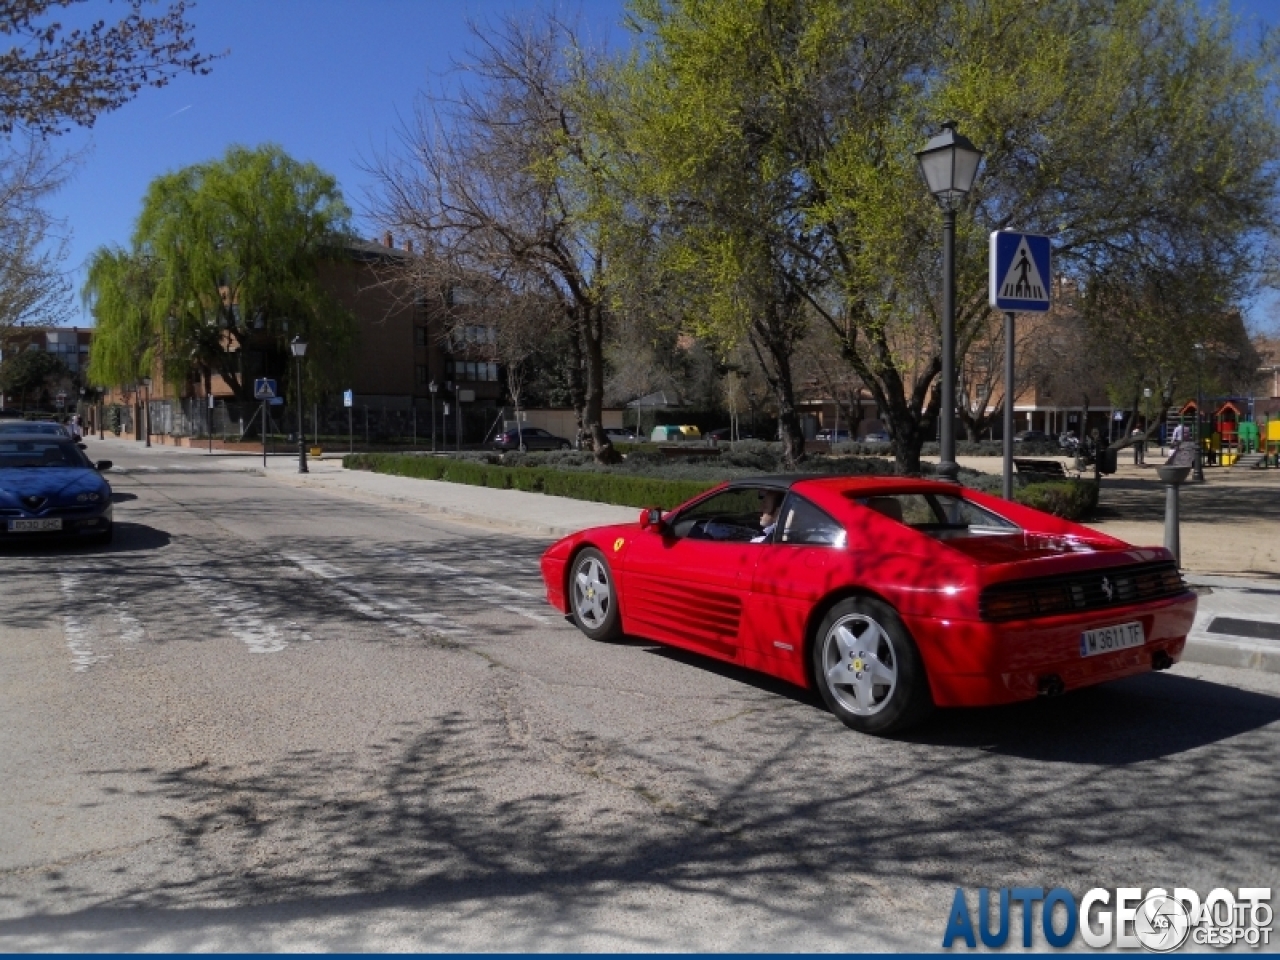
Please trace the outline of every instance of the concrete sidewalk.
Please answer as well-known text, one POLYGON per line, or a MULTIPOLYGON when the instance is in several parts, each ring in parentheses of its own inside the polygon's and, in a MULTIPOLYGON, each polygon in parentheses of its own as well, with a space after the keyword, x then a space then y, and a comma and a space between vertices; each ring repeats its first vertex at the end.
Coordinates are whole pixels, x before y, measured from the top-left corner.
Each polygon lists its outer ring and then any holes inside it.
MULTIPOLYGON (((1233 473, 1222 468, 1206 471, 1206 483, 1184 488, 1181 533, 1183 573, 1200 595, 1199 609, 1184 658, 1191 661, 1280 673, 1280 470, 1233 473)), ((137 465, 123 467, 123 472, 181 471, 252 472, 286 484, 371 503, 393 504, 415 513, 527 536, 558 537, 590 526, 636 521, 638 510, 519 491, 502 490, 344 470, 339 456, 308 461, 309 473, 300 475, 296 455, 268 456, 265 470, 261 455, 205 451, 167 446, 147 448, 133 440, 90 441, 90 456, 107 460, 116 449, 137 465)), ((1102 518, 1088 526, 1137 545, 1162 544, 1164 495, 1151 467, 1128 466, 1103 482, 1102 518)), ((961 465, 992 472, 991 458, 961 458, 961 465)))

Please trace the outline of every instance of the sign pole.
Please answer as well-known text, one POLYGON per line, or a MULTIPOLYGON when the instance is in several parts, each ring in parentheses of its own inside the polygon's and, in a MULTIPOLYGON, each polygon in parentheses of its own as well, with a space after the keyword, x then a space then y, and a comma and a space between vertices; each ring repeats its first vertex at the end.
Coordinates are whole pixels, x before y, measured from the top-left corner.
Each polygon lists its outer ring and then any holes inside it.
POLYGON ((353 453, 354 449, 353 444, 353 407, 348 405, 349 425, 349 453, 353 453))
POLYGON ((1014 344, 1015 326, 1015 314, 1009 310, 1005 315, 1004 331, 1006 340, 1005 367, 1006 399, 1003 414, 1003 470, 1002 497, 1008 501, 1013 501, 1013 411, 1015 395, 1015 348, 1014 344))
POLYGON ((263 468, 266 469, 267 465, 267 414, 266 410, 267 402, 265 398, 262 403, 262 407, 261 411, 262 415, 263 447, 263 468))

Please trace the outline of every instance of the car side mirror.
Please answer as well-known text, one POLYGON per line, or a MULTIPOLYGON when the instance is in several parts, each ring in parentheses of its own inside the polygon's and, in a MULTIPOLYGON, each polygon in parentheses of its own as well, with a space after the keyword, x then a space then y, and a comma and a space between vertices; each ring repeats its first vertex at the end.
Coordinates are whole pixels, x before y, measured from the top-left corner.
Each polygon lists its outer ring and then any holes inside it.
POLYGON ((641 529, 650 529, 661 530, 663 523, 663 516, 661 508, 647 508, 641 512, 640 519, 640 523, 641 529))
POLYGON ((87 450, 87 445, 81 442, 77 442, 77 447, 82 450, 87 450))
POLYGON ((104 472, 110 470, 113 465, 113 461, 108 460, 96 461, 94 469, 99 472, 104 472))

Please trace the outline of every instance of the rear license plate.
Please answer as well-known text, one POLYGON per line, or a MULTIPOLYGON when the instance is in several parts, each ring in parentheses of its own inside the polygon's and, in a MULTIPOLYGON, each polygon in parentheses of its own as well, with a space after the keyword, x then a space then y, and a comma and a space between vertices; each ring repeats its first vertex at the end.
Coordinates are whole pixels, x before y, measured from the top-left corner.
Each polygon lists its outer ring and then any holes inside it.
POLYGON ((37 532, 58 531, 62 530, 62 518, 43 518, 41 519, 18 519, 9 521, 8 528, 10 532, 37 532))
POLYGON ((1082 658, 1109 653, 1124 649, 1142 646, 1145 641, 1143 626, 1140 622, 1131 622, 1082 632, 1080 643, 1080 650, 1082 658))

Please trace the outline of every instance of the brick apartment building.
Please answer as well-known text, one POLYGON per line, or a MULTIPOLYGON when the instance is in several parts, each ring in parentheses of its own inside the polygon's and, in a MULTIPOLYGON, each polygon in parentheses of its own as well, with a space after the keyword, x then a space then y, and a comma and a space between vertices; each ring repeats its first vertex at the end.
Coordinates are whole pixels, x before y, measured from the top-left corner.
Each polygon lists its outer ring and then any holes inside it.
POLYGON ((68 372, 59 385, 46 385, 24 397, 0 393, 0 408, 15 408, 24 403, 30 409, 51 411, 57 408, 58 393, 66 394, 66 407, 74 407, 79 398, 79 392, 84 383, 84 370, 87 365, 92 333, 91 328, 27 327, 13 327, 0 334, 0 363, 20 351, 38 350, 56 355, 68 372))

